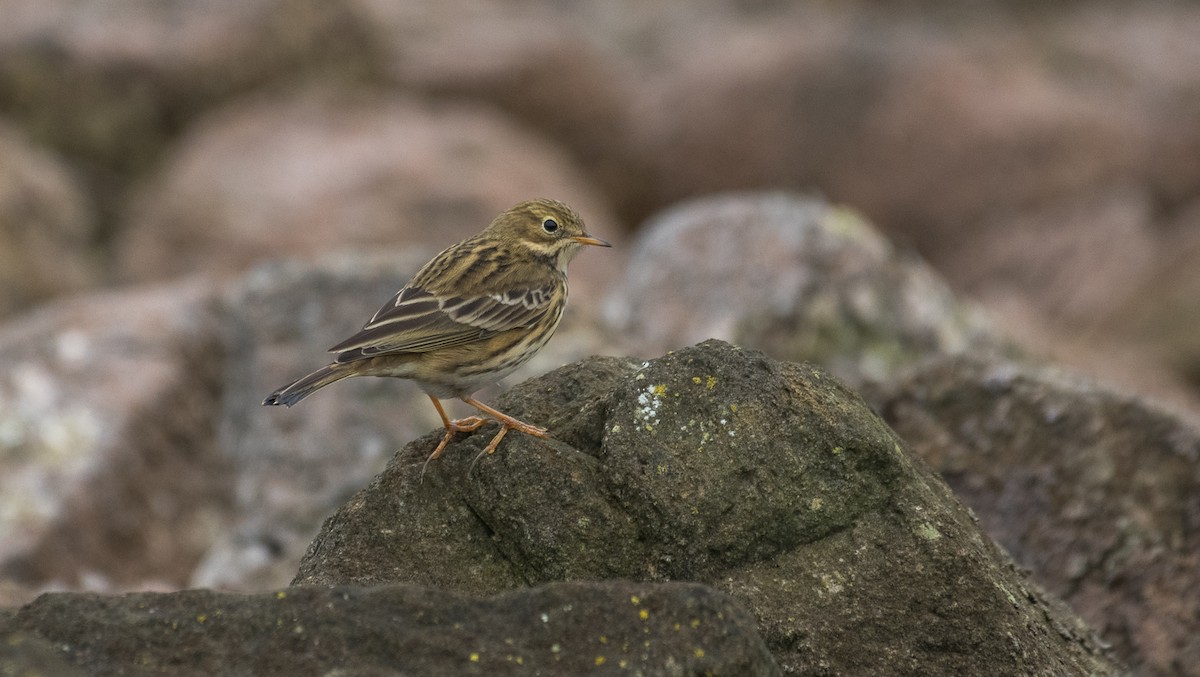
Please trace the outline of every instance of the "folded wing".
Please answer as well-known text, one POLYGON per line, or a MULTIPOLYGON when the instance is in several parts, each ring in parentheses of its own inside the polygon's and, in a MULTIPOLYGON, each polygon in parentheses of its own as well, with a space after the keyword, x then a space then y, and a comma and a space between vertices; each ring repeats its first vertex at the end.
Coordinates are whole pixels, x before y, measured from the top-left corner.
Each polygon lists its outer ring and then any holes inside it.
POLYGON ((389 354, 426 352, 481 340, 500 332, 533 324, 549 310, 554 299, 555 284, 541 286, 521 286, 480 296, 467 297, 438 295, 420 287, 408 286, 396 293, 358 333, 331 348, 330 352, 337 353, 336 362, 343 362, 389 354))

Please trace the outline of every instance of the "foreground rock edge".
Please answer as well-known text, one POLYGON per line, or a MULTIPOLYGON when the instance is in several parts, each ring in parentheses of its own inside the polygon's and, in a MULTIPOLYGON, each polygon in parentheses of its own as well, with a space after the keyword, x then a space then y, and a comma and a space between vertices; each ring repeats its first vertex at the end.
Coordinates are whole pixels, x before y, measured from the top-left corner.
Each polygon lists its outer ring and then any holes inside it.
POLYGON ((748 614, 724 594, 702 585, 683 583, 581 582, 549 584, 478 599, 421 586, 335 587, 299 587, 251 595, 204 590, 112 596, 86 593, 48 593, 0 621, 0 674, 17 667, 52 674, 305 674, 340 669, 402 671, 406 674, 580 674, 602 666, 649 674, 781 674, 748 614))

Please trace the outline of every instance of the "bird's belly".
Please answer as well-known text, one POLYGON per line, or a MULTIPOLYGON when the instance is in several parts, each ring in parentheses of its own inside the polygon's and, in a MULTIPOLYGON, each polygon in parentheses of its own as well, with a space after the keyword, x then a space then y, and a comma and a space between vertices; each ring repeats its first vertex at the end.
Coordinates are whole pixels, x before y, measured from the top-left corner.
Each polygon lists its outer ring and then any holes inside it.
POLYGON ((530 360, 548 341, 557 321, 540 331, 516 330, 499 334, 486 341, 427 353, 417 366, 417 373, 408 377, 415 381, 427 394, 440 398, 467 396, 510 375, 530 360))

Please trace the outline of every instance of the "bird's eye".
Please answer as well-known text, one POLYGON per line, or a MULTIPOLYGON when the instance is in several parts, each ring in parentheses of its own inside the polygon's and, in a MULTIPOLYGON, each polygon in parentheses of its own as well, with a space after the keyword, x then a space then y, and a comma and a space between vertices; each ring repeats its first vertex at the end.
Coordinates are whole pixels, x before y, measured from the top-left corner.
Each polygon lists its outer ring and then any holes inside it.
POLYGON ((542 226, 545 232, 549 233, 553 233, 557 231, 560 225, 553 218, 547 218, 542 222, 542 226))

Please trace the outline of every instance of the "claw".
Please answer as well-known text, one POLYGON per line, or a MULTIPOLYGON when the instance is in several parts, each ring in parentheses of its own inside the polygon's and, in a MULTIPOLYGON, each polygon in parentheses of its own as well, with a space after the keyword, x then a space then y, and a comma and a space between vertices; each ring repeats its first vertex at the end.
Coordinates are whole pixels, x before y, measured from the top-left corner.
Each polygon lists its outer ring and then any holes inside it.
POLYGON ((425 461, 422 467, 420 478, 422 482, 430 462, 441 455, 455 434, 461 432, 472 432, 489 421, 485 418, 478 416, 471 416, 454 420, 449 420, 437 399, 431 397, 440 416, 442 417, 446 432, 436 448, 425 461))

